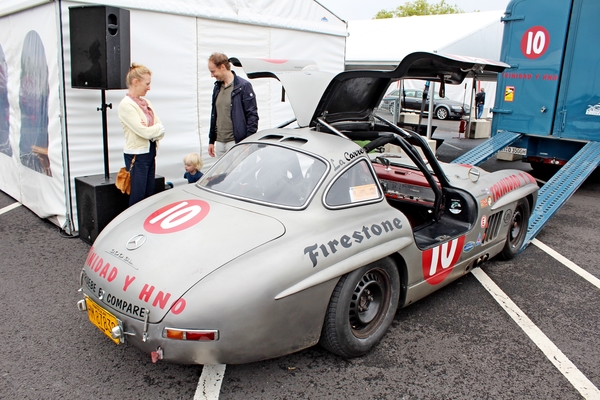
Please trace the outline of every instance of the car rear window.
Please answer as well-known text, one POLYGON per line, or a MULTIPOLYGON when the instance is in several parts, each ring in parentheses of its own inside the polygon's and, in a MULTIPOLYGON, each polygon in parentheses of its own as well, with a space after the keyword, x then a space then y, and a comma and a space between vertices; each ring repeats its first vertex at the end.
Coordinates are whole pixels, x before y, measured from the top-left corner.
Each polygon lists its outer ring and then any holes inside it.
POLYGON ((381 199, 382 195, 376 182, 372 172, 366 160, 362 160, 349 168, 337 178, 333 185, 329 188, 325 197, 325 203, 331 207, 337 207, 351 205, 381 199))

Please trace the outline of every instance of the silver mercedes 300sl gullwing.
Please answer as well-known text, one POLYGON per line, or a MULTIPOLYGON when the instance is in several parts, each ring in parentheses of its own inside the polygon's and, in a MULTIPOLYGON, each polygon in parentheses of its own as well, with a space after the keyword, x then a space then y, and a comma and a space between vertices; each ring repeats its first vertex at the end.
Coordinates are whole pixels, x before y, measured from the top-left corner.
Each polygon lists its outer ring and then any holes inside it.
POLYGON ((250 78, 271 77, 281 81, 296 116, 295 125, 260 131, 238 144, 210 168, 197 184, 180 186, 153 196, 125 210, 103 230, 91 248, 81 273, 82 300, 78 304, 93 324, 117 344, 131 344, 159 360, 185 364, 246 363, 285 355, 318 344, 343 358, 364 355, 379 342, 388 330, 398 308, 407 306, 460 277, 491 257, 512 258, 521 250, 539 186, 531 176, 517 169, 489 173, 473 166, 439 163, 424 138, 412 132, 403 130, 373 113, 391 82, 408 77, 439 82, 439 86, 461 83, 470 71, 502 71, 506 64, 428 53, 412 53, 392 71, 346 71, 336 75, 288 63, 235 59, 233 64, 242 65, 250 78))

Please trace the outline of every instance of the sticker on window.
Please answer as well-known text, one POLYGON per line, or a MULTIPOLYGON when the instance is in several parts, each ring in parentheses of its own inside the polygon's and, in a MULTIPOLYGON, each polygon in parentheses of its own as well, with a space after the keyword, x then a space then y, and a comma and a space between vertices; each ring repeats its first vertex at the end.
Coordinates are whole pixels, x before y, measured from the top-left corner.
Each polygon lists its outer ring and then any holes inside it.
POLYGON ((357 202, 375 199, 379 198, 377 187, 373 182, 373 184, 369 184, 357 186, 350 187, 349 191, 350 197, 352 203, 357 202))

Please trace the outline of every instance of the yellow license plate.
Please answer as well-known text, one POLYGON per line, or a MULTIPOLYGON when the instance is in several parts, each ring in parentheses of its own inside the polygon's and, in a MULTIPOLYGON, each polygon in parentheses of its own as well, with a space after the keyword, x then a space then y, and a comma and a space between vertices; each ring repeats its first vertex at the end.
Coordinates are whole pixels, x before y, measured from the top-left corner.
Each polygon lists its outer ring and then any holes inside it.
POLYGON ((119 325, 117 318, 109 312, 102 308, 88 297, 85 297, 89 320, 97 327, 114 342, 117 344, 120 344, 120 338, 112 338, 112 328, 119 325))

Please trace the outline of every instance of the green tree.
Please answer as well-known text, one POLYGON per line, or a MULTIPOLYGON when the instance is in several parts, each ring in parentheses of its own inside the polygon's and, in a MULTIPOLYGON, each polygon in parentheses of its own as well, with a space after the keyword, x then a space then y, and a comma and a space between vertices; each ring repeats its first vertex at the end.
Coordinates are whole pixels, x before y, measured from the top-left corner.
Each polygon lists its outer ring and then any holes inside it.
POLYGON ((379 19, 401 17, 420 15, 452 14, 459 13, 465 12, 456 5, 447 4, 445 0, 440 0, 440 2, 436 4, 428 4, 427 0, 416 0, 412 2, 407 2, 397 8, 390 10, 381 10, 375 15, 374 19, 379 19))

